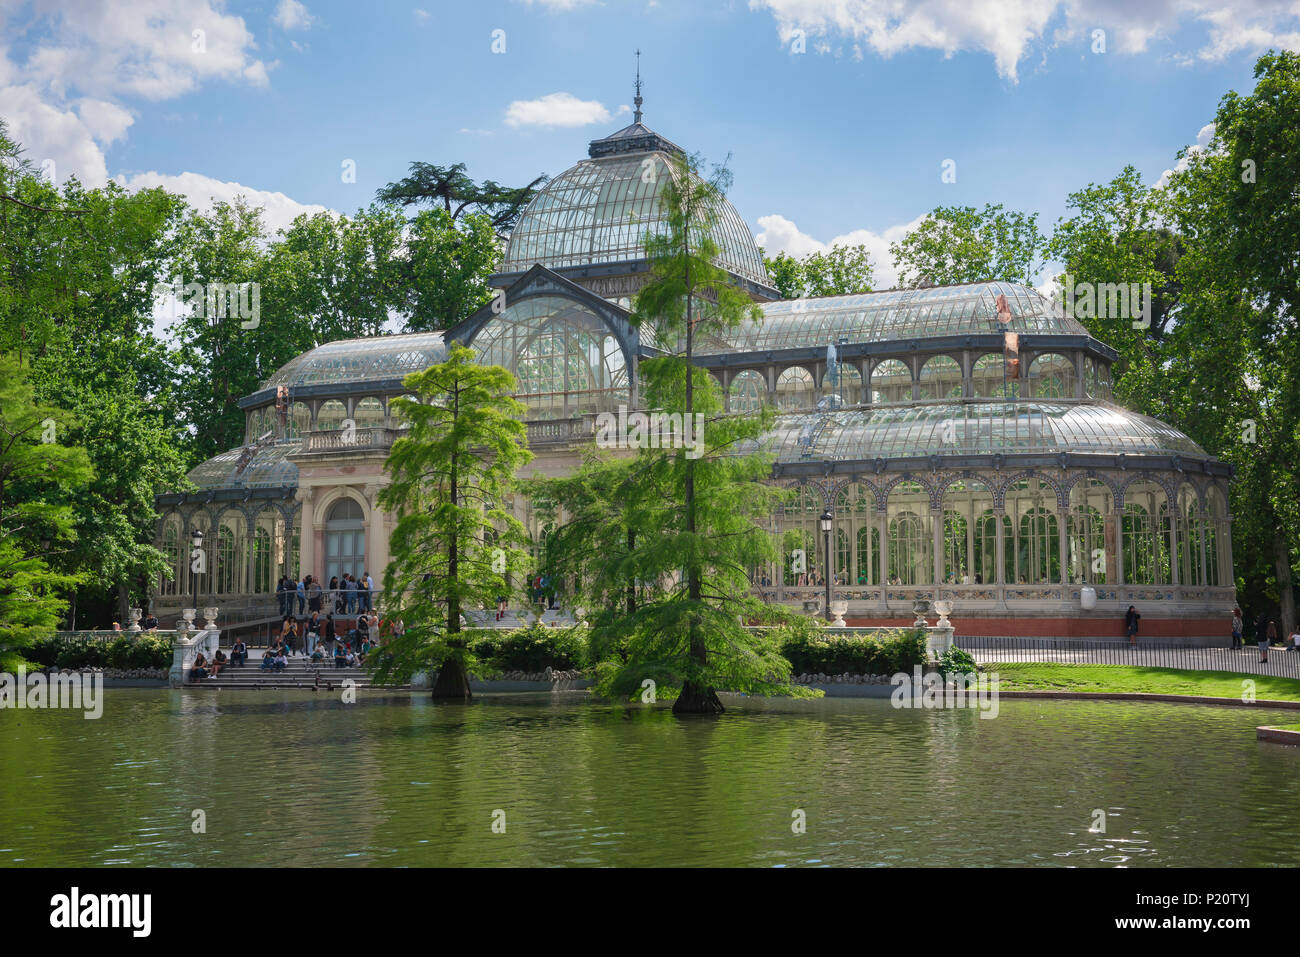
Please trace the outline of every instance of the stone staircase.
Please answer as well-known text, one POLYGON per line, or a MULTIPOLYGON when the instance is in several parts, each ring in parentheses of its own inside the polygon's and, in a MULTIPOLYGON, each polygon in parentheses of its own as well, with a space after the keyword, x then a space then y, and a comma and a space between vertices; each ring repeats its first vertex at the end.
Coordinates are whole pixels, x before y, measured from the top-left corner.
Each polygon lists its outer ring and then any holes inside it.
MULTIPOLYGON (((261 670, 261 655, 259 649, 252 649, 249 660, 243 667, 226 665, 217 676, 208 678, 199 683, 189 683, 186 688, 237 690, 297 689, 308 690, 318 687, 322 691, 339 690, 345 680, 351 679, 359 689, 381 687, 373 684, 371 672, 362 667, 336 668, 331 658, 317 664, 300 655, 289 657, 283 671, 261 670)), ((222 649, 228 657, 230 649, 222 649)), ((381 686, 388 688, 404 686, 381 686)))
MULTIPOLYGON (((525 628, 536 618, 536 611, 525 609, 509 609, 502 620, 496 621, 495 610, 474 610, 465 611, 462 616, 465 620, 467 626, 473 628, 491 628, 509 630, 525 628)), ((550 626, 572 626, 578 622, 570 610, 558 609, 546 609, 541 618, 542 625, 550 626)))

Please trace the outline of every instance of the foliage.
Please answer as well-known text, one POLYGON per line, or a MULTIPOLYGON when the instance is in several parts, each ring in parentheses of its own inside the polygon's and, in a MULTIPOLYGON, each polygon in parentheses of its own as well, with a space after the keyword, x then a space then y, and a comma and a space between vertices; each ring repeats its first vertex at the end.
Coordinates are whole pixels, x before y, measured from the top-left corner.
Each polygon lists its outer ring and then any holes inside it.
POLYGON ((964 675, 970 675, 978 673, 979 669, 975 660, 969 652, 953 646, 939 658, 939 670, 946 678, 964 675))
POLYGON ((444 361, 405 378, 404 385, 417 399, 398 398, 393 404, 411 425, 405 436, 395 443, 385 464, 392 482, 380 492, 379 506, 398 518, 391 539, 391 560, 385 572, 384 593, 397 597, 388 613, 411 624, 403 636, 388 641, 372 659, 382 681, 408 677, 419 669, 439 666, 459 675, 473 659, 460 635, 462 610, 494 605, 498 596, 509 594, 508 579, 519 575, 526 559, 523 526, 505 507, 515 471, 529 461, 522 405, 510 396, 517 386, 512 373, 499 366, 479 366, 472 350, 453 343, 444 361))
POLYGON ((519 670, 538 673, 548 667, 558 670, 572 670, 584 668, 588 663, 587 629, 581 626, 561 627, 549 627, 535 621, 524 628, 507 631, 498 629, 483 629, 470 642, 470 648, 477 659, 491 670, 498 671, 519 670))
POLYGON ((986 204, 982 211, 972 207, 938 207, 928 214, 919 225, 901 240, 890 244, 890 252, 898 269, 899 285, 903 287, 946 285, 994 280, 1032 284, 1041 266, 1045 240, 1037 225, 1037 215, 1004 209, 1002 205, 986 204))
POLYGON ((920 629, 901 629, 889 632, 826 636, 818 630, 798 626, 782 630, 778 638, 781 653, 790 663, 795 674, 841 674, 890 675, 900 672, 908 672, 926 660, 926 633, 920 629))
POLYGON ((774 258, 765 258, 769 276, 783 299, 832 296, 871 292, 873 282, 873 264, 866 247, 862 245, 848 246, 837 245, 825 252, 813 252, 798 260, 782 251, 774 258))
POLYGON ((110 642, 82 637, 65 638, 51 637, 40 640, 31 649, 30 659, 39 666, 75 669, 104 668, 119 669, 164 669, 171 665, 173 658, 172 638, 168 636, 141 632, 133 639, 124 633, 110 642))
POLYGON ((491 221, 486 215, 471 214, 456 222, 443 208, 420 211, 410 224, 405 256, 400 261, 407 332, 446 329, 467 318, 491 300, 493 294, 487 278, 496 271, 502 251, 491 221))
POLYGON ((408 177, 388 184, 377 191, 377 199, 384 203, 408 207, 429 203, 439 204, 451 220, 457 220, 464 214, 484 216, 490 227, 503 237, 511 231, 519 215, 548 179, 544 174, 522 187, 505 187, 489 179, 478 184, 468 176, 466 164, 458 163, 444 167, 417 161, 410 164, 408 177))

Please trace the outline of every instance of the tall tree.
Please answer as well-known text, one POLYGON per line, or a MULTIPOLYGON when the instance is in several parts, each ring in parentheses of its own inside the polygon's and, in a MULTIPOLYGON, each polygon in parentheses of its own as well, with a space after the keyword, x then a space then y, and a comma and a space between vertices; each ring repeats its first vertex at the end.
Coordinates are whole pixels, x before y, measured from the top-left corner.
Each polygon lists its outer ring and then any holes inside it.
POLYGON ((66 441, 71 419, 63 410, 36 401, 28 370, 14 353, 0 353, 0 671, 12 671, 23 662, 22 651, 37 639, 54 631, 65 604, 60 592, 76 583, 77 576, 54 571, 47 560, 76 540, 75 513, 61 499, 60 492, 78 492, 93 476, 85 450, 66 441))
POLYGON ((866 247, 862 245, 849 246, 837 245, 825 252, 812 252, 800 259, 781 252, 774 258, 765 258, 769 276, 782 297, 788 299, 856 294, 871 292, 874 280, 874 266, 866 247))
POLYGON ((493 229, 502 237, 508 235, 519 215, 547 179, 544 173, 523 187, 506 187, 491 180, 478 183, 468 176, 466 164, 458 163, 444 167, 417 161, 410 164, 408 176, 378 189, 376 196, 381 202, 409 208, 426 204, 440 206, 455 222, 465 213, 477 213, 487 217, 493 229))
POLYGON ((680 344, 675 352, 640 365, 647 408, 680 411, 686 428, 692 428, 698 413, 706 422, 701 448, 642 449, 644 476, 664 495, 651 535, 629 558, 635 579, 665 585, 628 617, 627 661, 608 663, 600 685, 608 692, 629 692, 647 677, 681 688, 673 704, 674 713, 720 713, 723 709, 715 689, 790 693, 789 667, 768 640, 745 628, 741 620, 769 613, 752 595, 747 570, 768 558, 773 544, 757 521, 776 493, 762 481, 770 476, 771 460, 759 453, 738 454, 746 443, 755 443, 770 423, 770 415, 723 417, 720 390, 707 373, 692 363, 697 336, 721 337, 745 321, 759 318, 759 310, 714 262, 718 252, 712 233, 730 176, 724 167, 703 178, 698 158, 673 157, 673 173, 659 187, 666 228, 644 239, 652 276, 634 297, 632 322, 653 329, 656 342, 680 344))
POLYGON ((1032 284, 1041 268, 1045 239, 1037 226, 1037 215, 1004 209, 1002 205, 986 204, 982 211, 972 207, 937 207, 913 230, 889 247, 898 271, 900 286, 950 285, 993 280, 1032 284))
POLYGON ((407 331, 429 331, 449 328, 472 314, 491 300, 493 294, 487 280, 500 263, 501 246, 489 217, 481 214, 469 214, 456 223, 443 208, 419 212, 410 224, 403 257, 399 261, 402 277, 407 331))
POLYGON ((524 568, 523 527, 505 508, 517 469, 529 462, 522 405, 511 396, 518 386, 512 374, 502 367, 478 365, 472 350, 453 343, 444 361, 403 379, 405 387, 419 400, 397 399, 393 404, 410 423, 409 431, 394 444, 385 466, 392 481, 380 494, 379 505, 398 516, 390 544, 392 557, 383 578, 389 616, 411 623, 403 635, 387 643, 372 660, 381 680, 407 678, 420 669, 439 669, 432 696, 469 699, 468 667, 470 659, 461 619, 464 610, 491 605, 508 590, 508 577, 524 568))

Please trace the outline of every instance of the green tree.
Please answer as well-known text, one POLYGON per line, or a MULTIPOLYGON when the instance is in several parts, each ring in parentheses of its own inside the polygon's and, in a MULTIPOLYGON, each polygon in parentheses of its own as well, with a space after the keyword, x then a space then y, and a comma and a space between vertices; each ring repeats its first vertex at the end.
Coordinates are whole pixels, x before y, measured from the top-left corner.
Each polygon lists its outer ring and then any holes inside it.
POLYGON ((405 436, 395 443, 385 465, 392 482, 380 493, 379 506, 397 515, 384 582, 389 617, 411 622, 404 634, 388 642, 373 659, 380 681, 408 677, 420 669, 440 669, 432 696, 469 699, 468 667, 471 662, 461 620, 463 610, 490 605, 508 590, 508 577, 523 568, 523 526, 505 509, 517 469, 529 462, 522 405, 511 396, 518 386, 512 374, 502 367, 478 365, 472 350, 453 343, 444 362, 404 378, 404 385, 419 400, 397 399, 393 404, 411 424, 405 436))
POLYGON ((469 316, 491 300, 493 294, 487 278, 494 273, 500 260, 501 247, 492 223, 487 215, 471 214, 456 222, 443 208, 419 212, 411 223, 404 256, 400 261, 407 331, 425 331, 447 329, 469 316))
POLYGON ((874 279, 874 266, 866 247, 862 245, 848 246, 836 245, 826 252, 813 252, 798 260, 783 252, 772 258, 765 258, 768 274, 775 287, 784 299, 845 295, 871 292, 874 279))
POLYGON ((901 240, 890 244, 890 252, 897 268, 900 286, 950 285, 993 280, 1032 284, 1042 265, 1045 238, 1038 229, 1037 215, 1004 209, 1002 205, 986 204, 982 211, 972 207, 937 207, 901 240))
POLYGON ((418 206, 423 204, 440 205, 454 222, 463 215, 477 213, 487 217, 493 229, 503 238, 508 235, 519 215, 548 179, 544 174, 522 187, 505 187, 491 180, 478 183, 468 176, 466 164, 458 163, 444 167, 417 161, 410 164, 408 176, 380 188, 376 195, 381 202, 406 207, 418 206))
POLYGON ((662 497, 644 541, 629 556, 620 577, 655 584, 656 590, 626 618, 627 660, 604 662, 598 686, 608 694, 629 694, 647 677, 669 689, 680 688, 673 706, 675 713, 721 713, 716 688, 762 693, 792 693, 788 666, 771 640, 746 629, 741 620, 759 620, 776 613, 752 596, 747 571, 770 558, 773 545, 755 517, 767 514, 776 491, 763 482, 770 477, 771 459, 759 453, 741 454, 747 443, 755 443, 771 423, 770 412, 755 416, 723 416, 720 390, 706 372, 693 366, 694 344, 698 336, 719 336, 760 314, 758 309, 715 263, 718 250, 711 234, 729 177, 722 167, 707 179, 700 175, 699 158, 673 158, 674 172, 660 187, 666 229, 644 239, 652 276, 635 297, 631 320, 639 327, 652 327, 657 342, 679 344, 674 352, 639 366, 647 408, 680 411, 688 428, 701 415, 705 423, 702 447, 640 450, 642 479, 662 497))
POLYGON ((74 492, 84 487, 94 474, 84 450, 61 439, 72 423, 65 411, 36 401, 27 369, 13 353, 0 353, 0 671, 11 671, 24 661, 21 652, 36 640, 53 632, 66 605, 60 591, 75 584, 76 576, 53 571, 47 559, 77 539, 73 509, 60 501, 60 491, 74 492))

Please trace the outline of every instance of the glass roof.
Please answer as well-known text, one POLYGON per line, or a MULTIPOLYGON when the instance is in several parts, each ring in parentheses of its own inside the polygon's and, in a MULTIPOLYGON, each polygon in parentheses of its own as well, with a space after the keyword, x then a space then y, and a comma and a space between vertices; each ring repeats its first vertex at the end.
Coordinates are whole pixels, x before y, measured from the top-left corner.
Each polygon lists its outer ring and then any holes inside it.
POLYGON ((1087 335, 1086 329, 1074 319, 1065 316, 1061 306, 1029 287, 998 281, 955 286, 897 290, 851 295, 760 303, 764 318, 759 323, 747 322, 723 336, 735 351, 744 352, 823 345, 842 341, 858 343, 963 334, 1011 332, 1087 335), (997 321, 997 297, 1005 294, 1012 318, 1006 328, 997 321))
POLYGON ((778 462, 791 463, 810 460, 866 460, 933 455, 988 454, 1002 452, 1177 454, 1209 458, 1206 452, 1181 432, 1155 419, 1110 406, 1078 404, 979 402, 883 408, 780 416, 767 441, 778 462))
MULTIPOLYGON (((644 259, 643 239, 646 232, 659 232, 664 226, 659 199, 660 176, 675 176, 664 151, 625 154, 585 160, 548 182, 523 212, 512 232, 500 273, 524 272, 535 264, 556 268, 644 259)), ((754 237, 734 207, 723 198, 712 233, 719 249, 718 264, 735 274, 766 286, 771 284, 754 237)))
POLYGON ((300 450, 301 444, 294 440, 261 447, 241 471, 239 462, 245 449, 239 448, 225 452, 200 464, 187 475, 199 489, 249 489, 287 486, 296 487, 298 483, 298 468, 287 458, 300 450))
POLYGON ((402 377, 411 372, 421 371, 446 357, 443 332, 428 332, 333 341, 317 347, 297 357, 282 367, 263 384, 264 389, 284 384, 290 387, 323 383, 338 383, 402 377))

